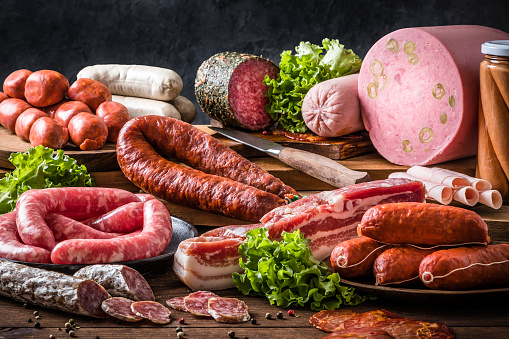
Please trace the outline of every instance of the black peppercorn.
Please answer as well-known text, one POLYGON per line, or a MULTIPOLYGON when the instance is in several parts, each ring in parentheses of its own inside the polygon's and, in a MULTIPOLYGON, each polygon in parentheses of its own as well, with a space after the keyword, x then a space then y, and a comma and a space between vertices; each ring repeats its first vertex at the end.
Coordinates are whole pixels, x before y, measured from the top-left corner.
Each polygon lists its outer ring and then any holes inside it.
POLYGON ((230 331, 229 330, 228 335, 230 338, 234 338, 235 336, 235 332, 234 331, 230 331))
POLYGON ((40 328, 41 326, 40 322, 35 322, 34 325, 35 328, 40 328))
POLYGON ((277 318, 279 319, 283 319, 283 314, 280 310, 278 313, 277 311, 277 318))

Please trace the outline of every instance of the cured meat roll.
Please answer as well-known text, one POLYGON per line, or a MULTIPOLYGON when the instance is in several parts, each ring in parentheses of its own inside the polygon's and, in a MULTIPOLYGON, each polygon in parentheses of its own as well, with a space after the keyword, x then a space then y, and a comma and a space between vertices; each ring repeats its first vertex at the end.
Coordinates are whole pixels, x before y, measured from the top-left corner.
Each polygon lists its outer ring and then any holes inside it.
POLYGON ((270 104, 265 94, 269 86, 262 84, 267 75, 272 79, 276 78, 279 71, 278 67, 270 61, 255 55, 232 52, 223 52, 214 55, 202 63, 197 72, 195 83, 195 92, 198 103, 203 111, 212 118, 227 124, 251 130, 261 130, 267 128, 275 122, 265 110, 265 106, 270 104))
POLYGON ((477 150, 477 115, 479 92, 479 65, 483 58, 480 47, 482 43, 492 40, 509 39, 509 34, 488 27, 464 25, 412 28, 404 28, 388 34, 375 43, 368 52, 361 67, 358 85, 358 90, 364 124, 375 147, 382 156, 392 163, 409 166, 416 165, 429 165, 475 155, 477 150))
POLYGON ((107 318, 108 316, 101 308, 102 302, 110 297, 107 291, 101 286, 92 280, 71 276, 56 272, 49 271, 3 260, 0 260, 0 295, 6 296, 18 301, 25 302, 44 307, 72 313, 101 318, 107 318))

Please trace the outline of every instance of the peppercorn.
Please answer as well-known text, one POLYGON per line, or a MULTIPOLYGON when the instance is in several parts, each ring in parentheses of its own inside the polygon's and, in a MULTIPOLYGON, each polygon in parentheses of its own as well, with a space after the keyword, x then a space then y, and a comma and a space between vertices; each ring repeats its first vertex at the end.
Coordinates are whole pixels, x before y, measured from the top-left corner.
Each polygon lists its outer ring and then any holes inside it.
POLYGON ((177 338, 183 338, 184 336, 184 332, 180 331, 181 332, 177 332, 177 338))
POLYGON ((65 328, 67 329, 71 329, 73 327, 71 323, 70 322, 66 322, 68 323, 65 323, 65 328))
POLYGON ((283 319, 283 314, 280 310, 278 313, 277 311, 277 318, 279 319, 283 319))
POLYGON ((71 337, 75 337, 76 335, 75 331, 73 330, 72 329, 69 333, 70 338, 71 337))
POLYGON ((185 322, 184 318, 179 318, 178 320, 179 324, 184 324, 185 322))
POLYGON ((266 313, 265 318, 269 320, 272 319, 272 314, 270 313, 266 313))
POLYGON ((33 314, 34 316, 38 316, 39 314, 39 312, 38 311, 34 311, 33 314))
POLYGON ((230 331, 229 330, 228 335, 230 338, 234 338, 235 336, 235 332, 234 331, 230 331))
POLYGON ((29 317, 27 320, 28 323, 31 323, 32 321, 31 317, 30 319, 29 317))
POLYGON ((180 326, 176 328, 175 331, 178 332, 182 332, 183 331, 182 326, 181 328, 180 326))
POLYGON ((288 315, 290 316, 294 316, 295 314, 294 310, 288 310, 288 315))
POLYGON ((71 320, 70 318, 68 322, 71 324, 74 324, 75 322, 75 321, 72 317, 71 320))
POLYGON ((40 328, 41 325, 40 322, 35 322, 34 325, 35 328, 40 328))
POLYGON ((256 325, 257 322, 255 318, 251 318, 250 322, 251 320, 251 324, 256 325))
POLYGON ((100 336, 95 336, 95 338, 93 339, 100 339, 100 336))
POLYGON ((49 334, 49 339, 55 339, 55 336, 51 334, 50 336, 49 334))

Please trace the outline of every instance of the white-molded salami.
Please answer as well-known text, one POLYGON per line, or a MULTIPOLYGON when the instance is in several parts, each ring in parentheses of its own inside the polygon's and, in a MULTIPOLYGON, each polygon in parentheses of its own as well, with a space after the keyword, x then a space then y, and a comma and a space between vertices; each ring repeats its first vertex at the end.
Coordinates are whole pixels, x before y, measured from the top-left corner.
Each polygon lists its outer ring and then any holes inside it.
POLYGON ((371 47, 363 61, 359 77, 358 90, 363 120, 374 146, 382 156, 392 163, 409 166, 416 165, 429 165, 475 155, 477 150, 477 116, 479 92, 479 65, 483 58, 480 47, 485 41, 509 39, 509 34, 487 27, 468 25, 458 25, 399 29, 383 37, 371 47))
POLYGON ((223 323, 239 323, 244 322, 250 320, 250 316, 248 312, 248 306, 242 301, 235 298, 211 297, 208 301, 208 313, 217 321, 223 323))
POLYGON ((171 311, 167 308, 158 302, 152 301, 138 301, 131 304, 131 310, 137 315, 147 319, 157 324, 167 324, 171 322, 171 317, 170 319, 171 311))
POLYGON ((133 312, 131 307, 134 301, 126 298, 120 297, 113 297, 103 301, 101 305, 102 310, 109 315, 118 319, 125 321, 132 322, 136 322, 141 320, 145 318, 138 315, 133 312))

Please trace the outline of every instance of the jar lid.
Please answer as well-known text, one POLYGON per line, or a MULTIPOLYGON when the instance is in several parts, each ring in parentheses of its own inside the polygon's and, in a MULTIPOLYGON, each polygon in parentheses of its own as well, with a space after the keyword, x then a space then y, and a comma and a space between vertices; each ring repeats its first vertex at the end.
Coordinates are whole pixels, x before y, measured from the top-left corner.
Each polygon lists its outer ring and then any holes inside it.
POLYGON ((489 41, 482 44, 481 48, 481 52, 484 54, 500 56, 509 56, 509 40, 495 40, 493 41, 489 41))

